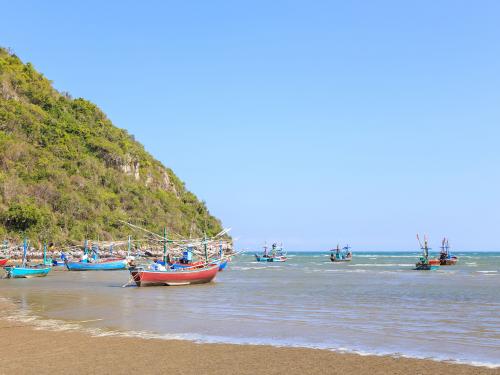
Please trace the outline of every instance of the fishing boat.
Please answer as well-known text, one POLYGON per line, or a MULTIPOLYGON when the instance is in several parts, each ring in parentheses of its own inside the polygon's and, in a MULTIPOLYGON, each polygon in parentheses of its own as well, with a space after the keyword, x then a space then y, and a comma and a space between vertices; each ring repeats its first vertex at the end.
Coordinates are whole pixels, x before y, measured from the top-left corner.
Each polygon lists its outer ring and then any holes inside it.
POLYGON ((414 270, 427 271, 439 269, 440 265, 439 259, 429 259, 429 250, 427 238, 424 235, 424 242, 423 246, 420 240, 418 233, 417 235, 417 239, 421 248, 423 252, 418 261, 414 270))
POLYGON ((72 262, 66 261, 66 266, 68 270, 73 271, 95 271, 118 270, 123 270, 127 269, 127 264, 128 266, 127 260, 123 259, 121 260, 105 261, 91 262, 72 262))
POLYGON ((4 268, 7 273, 7 278, 25 278, 42 277, 47 276, 51 269, 51 267, 46 267, 42 266, 38 267, 16 266, 8 266, 4 268))
POLYGON ((81 260, 77 262, 71 261, 65 259, 65 265, 69 271, 102 271, 123 270, 127 269, 128 265, 128 261, 122 258, 100 259, 99 256, 99 248, 97 244, 93 245, 90 252, 87 245, 87 241, 85 241, 84 246, 84 254, 81 260))
POLYGON ((139 267, 130 268, 131 276, 138 287, 145 286, 161 285, 172 286, 196 284, 208 283, 214 280, 219 270, 219 263, 215 263, 201 268, 163 269, 152 270, 139 267))
POLYGON ((170 256, 168 246, 172 241, 167 238, 166 227, 163 233, 163 237, 161 241, 163 245, 163 264, 156 262, 147 267, 141 266, 133 266, 129 268, 131 279, 138 287, 145 286, 162 285, 173 286, 208 283, 213 281, 219 271, 220 264, 220 260, 213 261, 209 261, 207 243, 207 239, 205 236, 202 241, 205 262, 200 264, 201 260, 193 264, 192 253, 192 246, 188 245, 187 249, 183 253, 181 261, 176 267, 169 262, 170 256))
POLYGON ((284 251, 282 245, 278 248, 277 243, 273 243, 272 247, 270 252, 267 251, 268 248, 265 244, 264 248, 264 252, 260 255, 256 253, 255 257, 258 262, 284 262, 288 259, 287 256, 286 251, 284 251))
POLYGON ((349 245, 347 245, 341 249, 339 245, 337 245, 336 249, 332 249, 330 255, 330 260, 333 262, 348 262, 352 261, 352 253, 350 249, 349 245))
POLYGON ((8 263, 9 259, 0 259, 0 267, 2 267, 6 265, 8 263))
MULTIPOLYGON (((8 266, 4 268, 7 274, 7 278, 22 278, 45 277, 50 272, 51 268, 44 265, 30 266, 27 265, 27 253, 28 243, 26 238, 23 244, 23 260, 21 266, 8 266)), ((46 247, 44 247, 44 260, 46 257, 46 247)))
POLYGON ((443 238, 442 243, 440 255, 439 257, 440 265, 444 266, 451 265, 455 265, 458 261, 458 257, 455 256, 450 253, 450 249, 449 242, 447 238, 443 238))

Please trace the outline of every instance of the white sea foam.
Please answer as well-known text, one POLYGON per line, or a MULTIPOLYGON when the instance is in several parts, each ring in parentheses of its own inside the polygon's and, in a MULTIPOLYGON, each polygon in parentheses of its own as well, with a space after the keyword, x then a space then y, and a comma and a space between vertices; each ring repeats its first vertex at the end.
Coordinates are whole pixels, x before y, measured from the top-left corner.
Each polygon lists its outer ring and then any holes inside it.
POLYGON ((34 314, 24 307, 23 309, 15 310, 6 315, 1 317, 4 320, 17 323, 22 323, 30 326, 34 329, 60 332, 69 331, 83 332, 94 337, 122 337, 143 339, 147 340, 154 339, 174 341, 176 340, 189 341, 200 344, 209 344, 218 343, 240 345, 267 345, 275 347, 284 347, 305 348, 327 350, 342 353, 348 353, 357 354, 363 356, 389 356, 397 358, 406 358, 425 359, 440 362, 445 362, 470 365, 478 367, 496 368, 500 368, 500 363, 473 361, 462 359, 452 359, 444 357, 434 357, 424 356, 417 353, 406 353, 386 351, 374 351, 323 344, 298 343, 286 340, 267 339, 243 337, 235 337, 208 335, 192 334, 179 334, 157 333, 144 331, 132 330, 123 331, 107 329, 86 327, 84 323, 90 322, 88 321, 67 321, 43 318, 34 314))

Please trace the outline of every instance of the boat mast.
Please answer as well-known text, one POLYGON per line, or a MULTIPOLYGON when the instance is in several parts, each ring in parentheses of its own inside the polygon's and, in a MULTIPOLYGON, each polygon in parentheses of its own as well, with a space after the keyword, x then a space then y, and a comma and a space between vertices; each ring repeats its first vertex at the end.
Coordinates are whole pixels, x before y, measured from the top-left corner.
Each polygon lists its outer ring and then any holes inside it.
POLYGON ((205 233, 203 240, 204 248, 205 262, 208 263, 208 259, 207 246, 207 242, 206 235, 205 233))
POLYGON ((167 229, 168 228, 164 227, 163 236, 163 260, 165 264, 166 267, 167 265, 167 250, 168 252, 167 243, 167 229))
POLYGON ((24 268, 26 264, 27 248, 28 244, 27 243, 27 239, 25 236, 23 243, 23 258, 22 265, 24 268))
POLYGON ((128 238, 128 242, 127 257, 130 257, 131 247, 131 237, 129 234, 128 238))
POLYGON ((429 253, 428 242, 426 236, 424 236, 424 255, 427 260, 428 258, 429 253))
POLYGON ((46 264, 46 258, 47 248, 47 244, 48 243, 44 242, 43 249, 43 263, 45 267, 46 264))

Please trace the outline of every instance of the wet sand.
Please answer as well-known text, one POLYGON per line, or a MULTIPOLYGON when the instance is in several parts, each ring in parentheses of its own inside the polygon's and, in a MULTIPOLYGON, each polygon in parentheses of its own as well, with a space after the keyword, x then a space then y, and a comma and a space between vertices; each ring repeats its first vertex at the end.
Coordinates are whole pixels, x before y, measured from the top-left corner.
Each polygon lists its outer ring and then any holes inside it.
POLYGON ((0 373, 43 374, 87 373, 118 374, 138 372, 142 374, 163 374, 167 373, 192 375, 211 374, 366 374, 372 375, 386 374, 500 374, 500 369, 493 369, 413 359, 341 354, 323 350, 216 344, 197 344, 186 341, 172 341, 117 337, 94 337, 85 333, 48 331, 35 329, 31 326, 13 322, 0 320, 0 373))

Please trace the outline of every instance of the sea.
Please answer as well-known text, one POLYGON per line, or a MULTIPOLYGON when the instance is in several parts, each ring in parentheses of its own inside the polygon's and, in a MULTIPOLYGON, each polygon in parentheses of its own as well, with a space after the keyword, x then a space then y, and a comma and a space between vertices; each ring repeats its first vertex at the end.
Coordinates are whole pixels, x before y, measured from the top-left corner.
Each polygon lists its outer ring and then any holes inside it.
POLYGON ((500 367, 500 253, 484 252, 457 252, 458 265, 442 267, 435 271, 413 271, 419 252, 355 252, 351 263, 332 263, 326 252, 293 252, 285 263, 258 263, 252 254, 242 254, 235 257, 212 284, 172 287, 148 287, 124 286, 129 280, 128 271, 76 272, 54 269, 45 279, 0 279, 0 299, 16 303, 17 309, 0 312, 1 318, 33 325, 41 329, 84 331, 97 336, 111 335, 149 338, 189 340, 200 343, 224 343, 314 348, 368 355, 386 355, 465 363, 479 366, 500 367))

